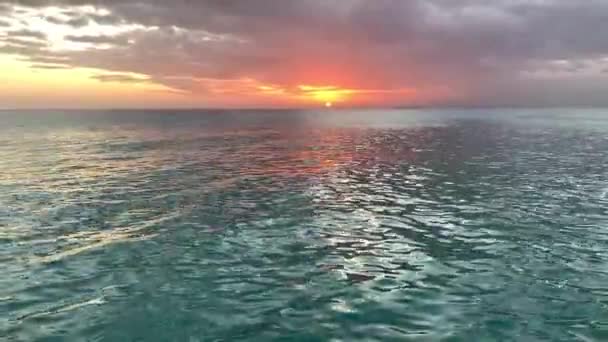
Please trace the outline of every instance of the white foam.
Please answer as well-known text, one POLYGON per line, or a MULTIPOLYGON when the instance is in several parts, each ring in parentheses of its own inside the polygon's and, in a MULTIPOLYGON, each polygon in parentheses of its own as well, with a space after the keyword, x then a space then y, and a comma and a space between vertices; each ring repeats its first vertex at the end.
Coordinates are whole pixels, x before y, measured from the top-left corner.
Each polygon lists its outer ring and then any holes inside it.
POLYGON ((156 219, 150 220, 138 226, 130 227, 118 228, 106 231, 85 231, 58 237, 55 241, 66 241, 78 246, 62 250, 46 256, 30 258, 30 263, 36 264, 43 263, 53 263, 68 257, 77 255, 94 249, 98 249, 105 246, 118 243, 141 241, 147 240, 158 236, 158 234, 142 234, 143 231, 153 226, 181 216, 181 212, 176 214, 164 216, 156 219))
POLYGON ((44 311, 34 313, 25 315, 18 318, 17 320, 21 321, 26 319, 47 316, 55 314, 63 313, 76 310, 87 306, 98 305, 102 305, 108 302, 103 297, 99 297, 87 301, 71 304, 44 311))

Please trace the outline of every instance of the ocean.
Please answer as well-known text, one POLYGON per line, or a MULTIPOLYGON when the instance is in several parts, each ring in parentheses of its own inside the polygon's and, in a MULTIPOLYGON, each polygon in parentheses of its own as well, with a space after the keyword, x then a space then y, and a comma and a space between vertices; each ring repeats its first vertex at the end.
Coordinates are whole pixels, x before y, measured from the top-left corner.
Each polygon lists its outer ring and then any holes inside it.
POLYGON ((608 340, 608 109, 564 109, 316 110, 278 110, 2 111, 0 117, 0 341, 604 341, 608 340))

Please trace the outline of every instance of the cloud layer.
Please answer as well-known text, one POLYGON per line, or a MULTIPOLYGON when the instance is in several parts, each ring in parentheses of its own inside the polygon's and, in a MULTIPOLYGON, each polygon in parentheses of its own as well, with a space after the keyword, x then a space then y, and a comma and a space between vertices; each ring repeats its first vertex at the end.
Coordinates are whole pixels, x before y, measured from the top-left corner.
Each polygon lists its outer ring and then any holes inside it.
POLYGON ((305 0, 202 0, 42 0, 0 1, 0 49, 0 53, 17 55, 31 62, 34 67, 90 67, 108 71, 108 77, 97 77, 105 81, 138 82, 142 79, 129 76, 134 73, 183 93, 229 99, 240 96, 251 102, 296 101, 311 95, 302 85, 313 86, 321 99, 323 87, 338 87, 356 103, 397 105, 424 104, 495 105, 607 105, 608 77, 608 0, 409 0, 305 0))

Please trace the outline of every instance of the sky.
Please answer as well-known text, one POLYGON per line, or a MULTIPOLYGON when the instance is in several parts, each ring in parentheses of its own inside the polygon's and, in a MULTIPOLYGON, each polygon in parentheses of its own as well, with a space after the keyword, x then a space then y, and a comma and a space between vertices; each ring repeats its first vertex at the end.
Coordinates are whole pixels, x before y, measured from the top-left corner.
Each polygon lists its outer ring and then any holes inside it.
POLYGON ((0 108, 50 108, 223 107, 232 108, 344 106, 608 106, 608 0, 170 0, 0 0, 0 108))

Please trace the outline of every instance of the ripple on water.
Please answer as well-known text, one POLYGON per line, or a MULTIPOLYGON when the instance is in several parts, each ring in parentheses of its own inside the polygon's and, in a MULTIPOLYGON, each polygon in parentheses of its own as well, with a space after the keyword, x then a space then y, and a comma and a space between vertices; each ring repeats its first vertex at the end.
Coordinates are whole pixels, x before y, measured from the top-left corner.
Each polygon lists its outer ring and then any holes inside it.
POLYGON ((0 273, 0 312, 0 336, 15 340, 278 340, 514 340, 605 340, 607 336, 608 274, 606 185, 608 140, 593 127, 556 125, 535 118, 528 126, 502 118, 442 116, 402 118, 380 113, 377 117, 355 116, 345 121, 303 113, 279 117, 264 113, 252 114, 236 128, 221 117, 205 115, 167 119, 154 116, 142 121, 135 116, 97 118, 93 129, 77 120, 46 128, 25 126, 5 134, 0 145, 0 273))

